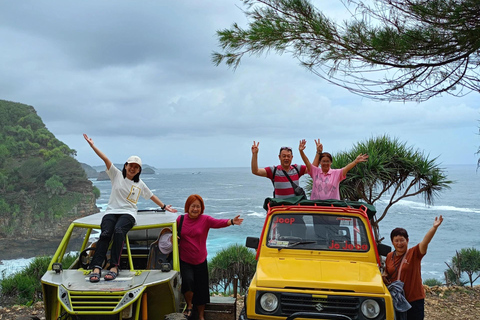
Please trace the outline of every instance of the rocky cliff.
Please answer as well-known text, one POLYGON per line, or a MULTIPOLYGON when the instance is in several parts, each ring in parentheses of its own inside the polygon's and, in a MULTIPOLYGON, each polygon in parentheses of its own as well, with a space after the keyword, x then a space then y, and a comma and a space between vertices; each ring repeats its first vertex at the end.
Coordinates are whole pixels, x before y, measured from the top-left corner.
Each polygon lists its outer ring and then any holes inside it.
POLYGON ((60 141, 48 130, 32 106, 8 101, 0 100, 0 239, 49 239, 61 237, 72 220, 76 218, 98 212, 93 184, 88 179, 80 164, 75 158, 76 152, 60 141))

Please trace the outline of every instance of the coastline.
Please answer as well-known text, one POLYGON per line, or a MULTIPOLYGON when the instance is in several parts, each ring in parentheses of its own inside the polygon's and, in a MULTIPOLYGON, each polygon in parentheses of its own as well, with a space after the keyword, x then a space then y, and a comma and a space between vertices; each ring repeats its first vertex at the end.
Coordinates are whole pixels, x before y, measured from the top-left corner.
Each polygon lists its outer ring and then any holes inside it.
MULTIPOLYGON (((48 240, 30 239, 18 239, 14 240, 0 239, 0 279, 20 271, 26 267, 34 258, 44 256, 53 256, 62 238, 57 239, 48 240)), ((81 243, 82 239, 78 239, 78 243, 81 243)))

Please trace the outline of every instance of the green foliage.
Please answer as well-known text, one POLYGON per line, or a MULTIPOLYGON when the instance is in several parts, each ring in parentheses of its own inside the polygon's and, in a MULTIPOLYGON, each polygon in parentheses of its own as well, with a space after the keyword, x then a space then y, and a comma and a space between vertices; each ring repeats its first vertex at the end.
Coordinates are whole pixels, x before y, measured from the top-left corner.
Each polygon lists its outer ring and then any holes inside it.
POLYGON ((36 301, 40 300, 38 296, 39 292, 41 292, 41 286, 39 289, 39 280, 31 276, 17 276, 9 277, 0 281, 2 296, 9 297, 15 301, 15 304, 31 304, 32 301, 36 301))
POLYGON ((210 286, 212 291, 227 293, 227 289, 231 289, 233 279, 234 280, 237 276, 239 285, 238 288, 240 293, 245 293, 254 274, 255 273, 256 265, 255 253, 244 246, 234 244, 220 251, 216 255, 208 264, 210 282, 210 286))
MULTIPOLYGON (((42 285, 40 280, 47 270, 52 257, 43 256, 35 258, 21 271, 7 277, 0 281, 0 288, 2 296, 9 298, 17 304, 27 304, 29 305, 37 301, 42 300, 42 285)), ((68 254, 64 257, 63 264, 65 269, 69 267, 77 256, 68 254)))
POLYGON ((0 235, 21 234, 26 227, 34 228, 36 222, 49 223, 55 223, 54 219, 60 219, 64 217, 81 202, 85 199, 82 195, 93 189, 92 185, 81 166, 73 157, 76 153, 47 130, 41 119, 36 113, 33 107, 18 103, 0 100, 0 193, 2 201, 0 201, 0 235), (32 216, 24 217, 17 222, 11 218, 26 213, 32 216), (32 220, 33 224, 23 225, 22 222, 32 220), (45 221, 40 220, 47 217, 45 221))
POLYGON ((342 1, 350 15, 339 23, 337 17, 328 17, 309 0, 243 0, 248 24, 245 29, 234 23, 230 28, 217 31, 217 38, 222 51, 214 53, 212 59, 214 64, 218 65, 224 62, 234 68, 238 67, 243 56, 268 54, 272 52, 279 54, 289 53, 304 67, 319 77, 359 95, 379 100, 422 101, 445 93, 462 96, 471 91, 476 92, 480 91, 478 66, 480 58, 480 13, 478 0, 434 0, 424 1, 382 0, 370 1, 356 0, 342 1))
POLYGON ((451 264, 446 263, 448 268, 445 273, 447 284, 450 283, 456 285, 464 285, 469 282, 471 287, 473 287, 473 283, 480 277, 480 251, 473 247, 471 248, 462 248, 459 253, 457 250, 456 254, 452 259, 451 264), (462 276, 464 272, 467 275, 468 281, 462 281, 462 276))
POLYGON ((95 199, 98 199, 101 195, 101 193, 98 187, 94 186, 93 187, 93 193, 95 197, 95 199))
POLYGON ((423 284, 429 286, 429 287, 438 286, 442 286, 443 284, 443 283, 439 281, 440 280, 433 278, 429 278, 431 279, 427 279, 423 281, 423 284))
POLYGON ((415 149, 396 139, 392 139, 385 135, 359 142, 353 146, 349 152, 341 152, 333 156, 332 168, 342 168, 356 159, 359 154, 369 154, 368 161, 357 165, 347 174, 347 178, 340 183, 340 193, 341 199, 347 199, 356 201, 360 200, 373 205, 379 200, 388 197, 388 201, 382 214, 371 223, 378 233, 378 224, 386 215, 391 206, 403 199, 422 194, 427 204, 433 204, 434 199, 440 191, 447 189, 452 182, 448 180, 445 172, 436 162, 437 158, 430 159, 427 155, 415 149))
POLYGON ((51 198, 52 196, 57 195, 63 194, 67 191, 61 180, 59 176, 55 175, 52 176, 52 177, 48 179, 45 183, 45 187, 49 195, 47 195, 51 198))
POLYGON ((468 282, 461 279, 461 271, 454 265, 451 266, 446 263, 448 267, 448 268, 444 273, 446 284, 450 286, 450 285, 457 286, 464 286, 468 282))
POLYGON ((14 171, 18 177, 18 182, 16 188, 17 191, 22 190, 26 190, 35 189, 38 184, 44 181, 44 175, 45 171, 43 159, 39 158, 29 158, 24 162, 14 171))
MULTIPOLYGON (((9 298, 17 304, 25 305, 26 304, 30 305, 35 302, 42 300, 42 295, 41 278, 47 270, 52 257, 44 256, 37 257, 21 271, 11 275, 0 280, 0 289, 1 295, 9 298)), ((62 263, 64 269, 68 268, 76 258, 76 254, 68 254, 63 257, 62 263)))
POLYGON ((3 212, 7 212, 10 211, 10 207, 6 201, 2 198, 0 198, 0 212, 5 211, 3 212))
MULTIPOLYGON (((4 163, 9 156, 9 152, 8 148, 4 145, 0 145, 0 163, 4 163)), ((0 135, 0 141, 3 141, 3 135, 0 135)))

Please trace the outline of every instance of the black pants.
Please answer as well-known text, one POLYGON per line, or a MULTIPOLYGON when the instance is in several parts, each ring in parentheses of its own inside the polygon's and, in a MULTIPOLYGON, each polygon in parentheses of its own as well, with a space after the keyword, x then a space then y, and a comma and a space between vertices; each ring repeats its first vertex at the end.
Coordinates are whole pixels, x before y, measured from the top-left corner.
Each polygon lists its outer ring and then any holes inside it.
POLYGON ((423 320, 424 318, 424 307, 425 303, 424 299, 420 299, 415 301, 409 302, 412 307, 407 311, 407 320, 423 320))
POLYGON ((91 269, 96 268, 101 268, 105 259, 109 244, 113 235, 113 243, 111 248, 110 267, 119 266, 122 251, 125 240, 125 237, 129 230, 134 226, 135 222, 134 217, 128 214, 107 214, 102 218, 101 227, 101 232, 91 264, 91 269))
POLYGON ((180 268, 182 279, 182 286, 181 290, 183 295, 186 292, 191 291, 194 293, 192 303, 197 306, 200 305, 204 305, 210 302, 209 284, 208 269, 208 264, 206 259, 203 263, 197 265, 193 265, 180 260, 180 268))

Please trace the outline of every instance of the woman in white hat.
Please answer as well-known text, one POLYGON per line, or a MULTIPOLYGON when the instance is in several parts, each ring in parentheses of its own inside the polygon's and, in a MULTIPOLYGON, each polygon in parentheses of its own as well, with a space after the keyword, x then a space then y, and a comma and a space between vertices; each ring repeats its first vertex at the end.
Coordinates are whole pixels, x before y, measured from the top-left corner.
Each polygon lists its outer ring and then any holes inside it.
POLYGON ((118 276, 120 259, 126 233, 134 226, 137 213, 137 203, 140 196, 146 199, 150 199, 161 208, 170 212, 176 212, 178 211, 165 204, 156 196, 151 191, 147 186, 140 178, 142 164, 141 159, 137 156, 132 156, 127 159, 122 171, 115 167, 105 154, 98 149, 94 144, 93 140, 84 133, 84 137, 94 151, 104 162, 106 166, 106 171, 111 181, 112 189, 107 208, 101 223, 101 233, 96 245, 96 249, 90 265, 93 269, 89 276, 90 282, 96 282, 100 281, 102 267, 108 248, 109 243, 113 236, 113 243, 111 248, 110 265, 110 269, 104 277, 106 281, 113 280, 118 276))

